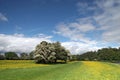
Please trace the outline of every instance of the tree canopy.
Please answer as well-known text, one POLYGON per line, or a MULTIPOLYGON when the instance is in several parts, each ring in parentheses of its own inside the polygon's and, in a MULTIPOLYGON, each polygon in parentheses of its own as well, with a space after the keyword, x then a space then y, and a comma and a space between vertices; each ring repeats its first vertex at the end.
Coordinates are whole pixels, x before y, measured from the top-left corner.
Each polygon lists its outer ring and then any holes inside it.
POLYGON ((36 62, 39 63, 52 63, 57 61, 58 60, 64 60, 66 62, 70 55, 70 52, 67 50, 62 46, 61 46, 60 42, 53 43, 49 43, 45 41, 42 41, 41 43, 37 45, 35 50, 34 53, 34 57, 36 62))
POLYGON ((14 60, 19 59, 18 55, 14 52, 6 52, 5 54, 5 58, 8 60, 14 60))
POLYGON ((91 51, 84 53, 80 55, 75 55, 71 56, 73 57, 73 60, 89 60, 94 61, 92 60, 105 61, 116 62, 120 62, 120 48, 114 48, 108 47, 110 48, 104 48, 100 49, 97 51, 91 51))
POLYGON ((20 59, 24 60, 28 60, 29 59, 29 55, 26 53, 21 53, 20 55, 20 59))

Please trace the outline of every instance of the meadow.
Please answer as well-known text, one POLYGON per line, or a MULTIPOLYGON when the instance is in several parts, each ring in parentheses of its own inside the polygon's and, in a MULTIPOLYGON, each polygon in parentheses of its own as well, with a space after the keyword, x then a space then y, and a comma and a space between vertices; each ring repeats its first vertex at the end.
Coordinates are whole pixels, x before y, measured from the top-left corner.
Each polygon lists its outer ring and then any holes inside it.
POLYGON ((69 62, 66 64, 53 64, 49 65, 45 64, 35 64, 34 61, 30 60, 0 60, 0 80, 120 80, 120 64, 111 63, 107 62, 88 61, 83 61, 69 62))

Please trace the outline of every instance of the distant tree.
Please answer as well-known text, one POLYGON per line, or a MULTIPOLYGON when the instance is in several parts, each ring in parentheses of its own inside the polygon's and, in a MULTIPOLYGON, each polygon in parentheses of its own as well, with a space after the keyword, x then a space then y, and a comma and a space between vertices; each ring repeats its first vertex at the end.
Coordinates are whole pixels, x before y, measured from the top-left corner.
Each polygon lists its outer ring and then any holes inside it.
POLYGON ((5 58, 5 56, 1 54, 0 55, 0 60, 4 60, 5 58))
POLYGON ((115 57, 115 61, 120 62, 120 51, 117 51, 115 57))
POLYGON ((118 48, 114 48, 108 47, 110 48, 103 48, 96 51, 89 51, 82 54, 76 55, 72 55, 72 60, 87 60, 91 61, 95 60, 104 61, 115 62, 119 62, 120 64, 120 47, 118 48))
POLYGON ((87 52, 83 54, 77 56, 77 60, 88 60, 93 61, 98 59, 97 53, 92 51, 88 51, 90 52, 87 52))
POLYGON ((29 59, 32 60, 34 59, 34 51, 33 51, 29 53, 29 59))
POLYGON ((110 48, 105 48, 99 49, 99 50, 95 52, 91 51, 92 52, 87 52, 79 56, 80 58, 78 59, 83 60, 96 60, 105 61, 109 61, 113 62, 118 60, 120 57, 118 56, 119 54, 119 49, 115 48, 108 47, 110 48))
POLYGON ((98 55, 100 59, 101 60, 108 61, 112 61, 114 57, 115 52, 110 48, 104 48, 100 50, 98 50, 98 55))
POLYGON ((80 60, 79 57, 80 59, 79 55, 75 54, 77 55, 71 55, 71 59, 69 60, 74 61, 80 60))
POLYGON ((21 53, 20 56, 21 59, 24 60, 28 60, 29 59, 29 55, 26 53, 21 53))
POLYGON ((56 55, 55 53, 56 60, 64 60, 66 62, 69 58, 70 60, 70 54, 69 50, 66 50, 63 46, 62 47, 60 42, 59 42, 55 42, 57 43, 53 43, 55 50, 56 55))
POLYGON ((18 55, 14 52, 6 52, 5 54, 5 58, 8 60, 15 60, 19 59, 18 55))

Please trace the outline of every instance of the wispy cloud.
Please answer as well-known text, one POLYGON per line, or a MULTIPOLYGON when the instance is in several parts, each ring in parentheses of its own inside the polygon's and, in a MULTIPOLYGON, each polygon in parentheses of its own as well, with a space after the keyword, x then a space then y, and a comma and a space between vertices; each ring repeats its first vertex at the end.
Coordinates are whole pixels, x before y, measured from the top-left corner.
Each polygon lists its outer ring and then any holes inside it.
POLYGON ((85 17, 92 17, 93 20, 94 18, 95 24, 99 25, 99 29, 96 29, 100 31, 100 30, 103 31, 102 35, 99 35, 102 37, 103 41, 112 42, 120 42, 120 36, 119 38, 120 30, 119 32, 120 28, 120 21, 119 23, 120 19, 120 13, 119 15, 120 9, 120 1, 118 0, 102 0, 98 1, 93 2, 93 4, 91 5, 88 3, 80 3, 82 2, 77 3, 78 10, 80 14, 84 13, 84 14, 88 14, 87 16, 85 17), (91 13, 93 14, 89 14, 87 13, 91 13))
POLYGON ((77 19, 77 21, 69 23, 62 23, 57 25, 56 27, 56 31, 53 32, 60 35, 61 35, 65 37, 71 38, 70 39, 70 40, 79 41, 83 42, 88 43, 90 42, 90 38, 89 37, 85 37, 86 33, 92 31, 94 31, 96 27, 93 25, 91 21, 89 21, 89 18, 84 18, 80 19, 77 19))
POLYGON ((0 21, 8 21, 8 18, 4 15, 1 13, 0 14, 0 21))
POLYGON ((119 38, 120 30, 119 32, 120 28, 120 21, 119 23, 120 19, 120 13, 119 15, 120 9, 120 0, 104 0, 106 1, 99 3, 101 2, 97 2, 97 3, 100 9, 101 8, 103 11, 103 13, 97 16, 94 16, 95 19, 101 27, 99 28, 102 30, 104 30, 103 35, 102 33, 103 40, 110 42, 120 42, 120 36, 119 38))
POLYGON ((52 36, 48 36, 44 34, 41 33, 39 34, 34 35, 34 37, 42 38, 46 39, 50 39, 54 37, 52 36))
POLYGON ((20 33, 22 29, 23 28, 17 25, 15 27, 15 33, 20 33))

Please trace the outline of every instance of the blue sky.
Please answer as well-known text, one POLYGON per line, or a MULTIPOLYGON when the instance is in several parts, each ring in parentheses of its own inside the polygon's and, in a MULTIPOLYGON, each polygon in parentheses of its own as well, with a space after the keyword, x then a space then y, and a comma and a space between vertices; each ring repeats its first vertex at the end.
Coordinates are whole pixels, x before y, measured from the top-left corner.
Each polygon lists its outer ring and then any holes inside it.
POLYGON ((1 31, 4 33, 13 34, 17 32, 18 33, 24 33, 24 34, 29 36, 31 34, 31 36, 38 33, 51 34, 52 34, 52 30, 54 30, 54 28, 57 24, 58 23, 62 21, 68 20, 68 18, 73 17, 77 15, 75 8, 75 4, 72 3, 76 1, 72 0, 74 1, 65 0, 61 1, 53 0, 10 0, 12 1, 6 0, 1 0, 0 5, 0 9, 2 14, 3 14, 8 18, 8 22, 5 24, 6 23, 2 23, 0 24, 2 27, 1 31), (21 28, 22 30, 16 31, 16 26, 21 28), (6 32, 6 27, 8 28, 6 32), (32 34, 30 33, 32 32, 32 34))
POLYGON ((34 50, 35 46, 44 40, 50 42, 60 41, 63 46, 70 50, 72 54, 76 54, 86 52, 86 51, 97 50, 104 47, 119 47, 120 45, 120 36, 119 38, 120 30, 120 22, 119 24, 120 18, 120 14, 119 16, 120 8, 120 1, 118 0, 0 0, 0 52, 12 51, 19 52, 29 52, 33 50, 34 50))

